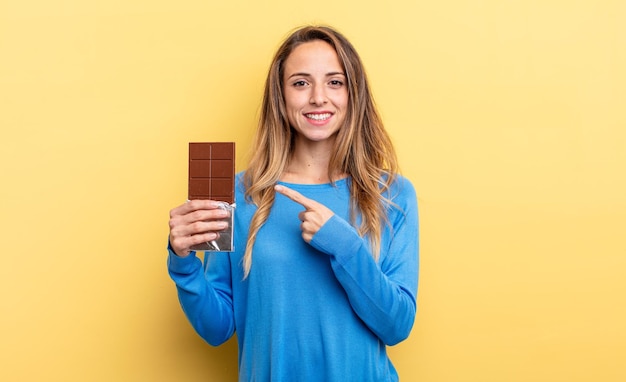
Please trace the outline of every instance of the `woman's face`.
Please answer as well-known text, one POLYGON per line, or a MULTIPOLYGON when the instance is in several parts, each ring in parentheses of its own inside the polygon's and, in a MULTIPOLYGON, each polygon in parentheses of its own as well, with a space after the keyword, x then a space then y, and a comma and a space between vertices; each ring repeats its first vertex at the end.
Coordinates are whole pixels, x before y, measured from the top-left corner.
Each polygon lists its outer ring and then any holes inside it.
POLYGON ((333 139, 344 122, 348 103, 347 79, 343 68, 334 49, 327 43, 320 39, 298 45, 285 60, 283 74, 283 91, 285 99, 288 120, 297 133, 297 138, 315 142, 329 141, 333 139))

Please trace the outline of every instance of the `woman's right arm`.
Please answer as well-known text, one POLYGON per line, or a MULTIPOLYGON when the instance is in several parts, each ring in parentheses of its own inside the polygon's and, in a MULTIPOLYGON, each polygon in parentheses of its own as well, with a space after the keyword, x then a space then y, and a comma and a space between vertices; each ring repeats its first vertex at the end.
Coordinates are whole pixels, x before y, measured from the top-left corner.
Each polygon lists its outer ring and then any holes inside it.
POLYGON ((215 278, 209 283, 205 277, 202 262, 195 255, 191 247, 217 238, 217 232, 224 228, 218 219, 223 219, 229 213, 219 208, 219 203, 208 200, 193 200, 173 209, 170 213, 170 235, 168 249, 168 269, 170 276, 176 284, 180 303, 188 319, 199 335, 212 345, 216 346, 228 340, 234 332, 234 316, 232 302, 232 293, 229 256, 219 256, 220 261, 206 265, 220 268, 219 277, 215 278))

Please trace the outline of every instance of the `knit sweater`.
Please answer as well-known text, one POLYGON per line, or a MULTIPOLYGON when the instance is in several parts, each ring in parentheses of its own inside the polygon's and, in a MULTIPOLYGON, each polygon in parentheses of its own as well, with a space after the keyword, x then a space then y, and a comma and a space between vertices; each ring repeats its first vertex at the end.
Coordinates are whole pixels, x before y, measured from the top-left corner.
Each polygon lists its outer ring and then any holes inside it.
POLYGON ((323 382, 344 381, 398 381, 398 375, 387 354, 386 345, 393 345, 407 338, 414 323, 418 278, 418 226, 417 203, 414 188, 407 179, 399 176, 386 196, 392 199, 393 205, 388 207, 388 222, 382 234, 379 260, 374 260, 368 239, 360 237, 354 227, 349 224, 350 204, 349 178, 326 184, 309 185, 281 183, 328 207, 335 213, 307 243, 302 238, 298 215, 304 208, 290 199, 278 193, 267 221, 259 231, 253 250, 250 275, 244 279, 242 264, 250 221, 256 209, 255 205, 245 200, 241 173, 236 180, 236 207, 234 221, 234 252, 205 252, 204 264, 194 253, 186 257, 179 257, 169 248, 168 266, 170 274, 176 285, 181 305, 188 319, 199 335, 212 345, 219 345, 236 333, 239 347, 239 381, 318 381, 323 382))

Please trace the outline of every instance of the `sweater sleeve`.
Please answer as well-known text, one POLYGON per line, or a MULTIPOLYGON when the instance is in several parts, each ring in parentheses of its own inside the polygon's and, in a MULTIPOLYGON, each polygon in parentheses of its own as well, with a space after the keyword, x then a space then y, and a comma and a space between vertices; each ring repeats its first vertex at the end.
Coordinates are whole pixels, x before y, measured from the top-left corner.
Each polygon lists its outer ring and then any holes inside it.
POLYGON ((176 285, 181 306, 188 319, 197 333, 211 345, 216 346, 228 340, 234 334, 234 317, 228 255, 212 253, 206 256, 205 267, 221 268, 211 272, 211 276, 205 276, 203 265, 193 252, 186 257, 178 257, 168 244, 168 269, 170 276, 176 285))
POLYGON ((355 228, 343 219, 335 215, 314 235, 311 244, 317 249, 330 255, 332 268, 338 280, 346 292, 352 308, 368 327, 374 333, 387 345, 394 345, 407 338, 412 328, 415 319, 419 264, 418 226, 417 203, 414 189, 406 179, 402 184, 401 191, 393 201, 396 205, 389 216, 391 226, 385 233, 389 237, 384 248, 382 246, 379 262, 375 261, 365 239, 359 236, 355 228))

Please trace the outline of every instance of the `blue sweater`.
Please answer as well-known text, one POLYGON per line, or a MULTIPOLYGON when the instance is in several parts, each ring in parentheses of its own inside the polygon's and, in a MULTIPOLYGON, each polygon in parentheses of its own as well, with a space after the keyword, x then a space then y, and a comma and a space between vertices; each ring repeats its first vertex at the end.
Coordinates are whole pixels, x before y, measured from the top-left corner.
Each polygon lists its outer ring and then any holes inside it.
POLYGON ((277 193, 268 221, 260 230, 253 250, 251 273, 243 280, 242 262, 250 220, 257 207, 245 201, 241 174, 237 175, 234 237, 235 251, 230 253, 206 253, 204 264, 193 254, 183 258, 169 250, 168 266, 171 278, 175 281, 183 310, 197 333, 213 346, 227 341, 236 331, 239 348, 239 381, 337 382, 398 381, 398 376, 386 353, 386 345, 393 345, 407 338, 414 322, 418 279, 418 222, 416 197, 413 185, 405 178, 399 176, 389 194, 396 205, 388 210, 389 225, 383 231, 380 258, 374 261, 368 240, 361 238, 349 223, 349 179, 343 179, 332 184, 308 185, 281 183, 330 208, 335 214, 314 236, 309 245, 302 239, 298 214, 304 207, 277 193))

